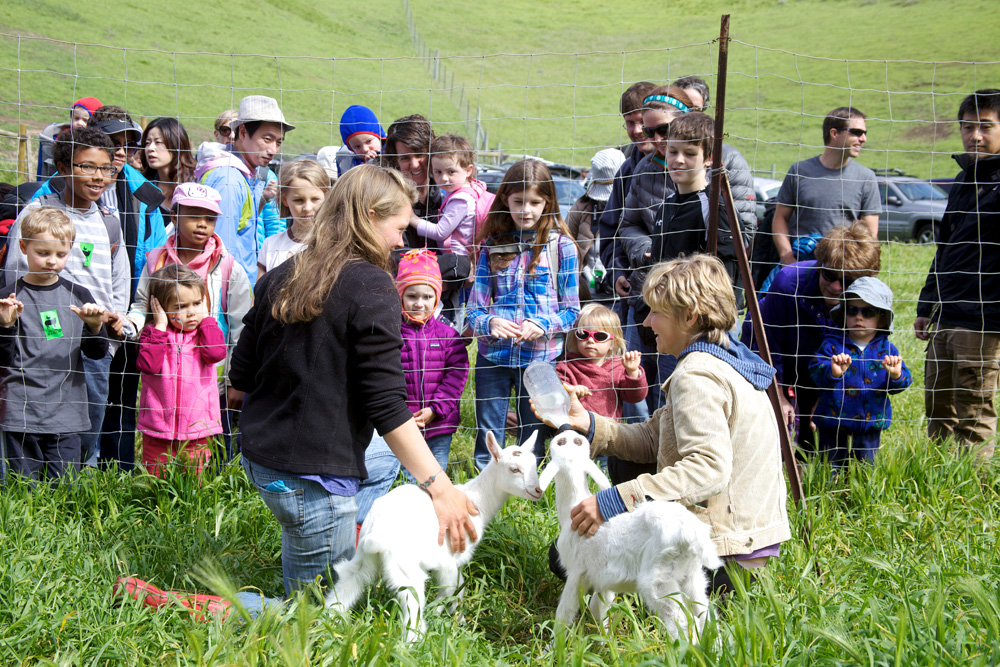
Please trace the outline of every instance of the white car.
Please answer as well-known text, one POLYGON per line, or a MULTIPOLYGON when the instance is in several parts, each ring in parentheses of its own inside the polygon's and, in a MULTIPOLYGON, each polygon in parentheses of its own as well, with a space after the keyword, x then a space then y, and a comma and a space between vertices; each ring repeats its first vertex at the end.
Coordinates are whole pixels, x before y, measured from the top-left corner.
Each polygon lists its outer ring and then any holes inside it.
POLYGON ((754 186, 756 205, 756 213, 759 225, 763 220, 766 200, 777 196, 783 181, 773 179, 758 177, 754 177, 754 186))

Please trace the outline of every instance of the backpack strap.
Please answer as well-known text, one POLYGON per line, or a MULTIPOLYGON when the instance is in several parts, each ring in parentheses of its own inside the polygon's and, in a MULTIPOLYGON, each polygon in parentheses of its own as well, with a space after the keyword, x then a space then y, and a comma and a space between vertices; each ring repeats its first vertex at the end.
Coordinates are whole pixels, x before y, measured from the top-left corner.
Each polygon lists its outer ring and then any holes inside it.
POLYGON ((561 233, 556 230, 550 230, 546 248, 549 266, 550 276, 554 292, 558 295, 558 282, 557 282, 560 258, 559 255, 559 240, 561 233))
POLYGON ((222 287, 220 301, 223 314, 228 317, 228 294, 233 265, 235 260, 233 255, 227 252, 223 257, 221 262, 222 276, 222 287))
MULTIPOLYGON (((100 212, 108 234, 111 253, 113 255, 121 243, 122 235, 121 224, 118 218, 106 208, 98 205, 98 208, 100 212)), ((37 198, 41 205, 46 206, 60 206, 65 205, 59 194, 55 193, 49 193, 37 198)))

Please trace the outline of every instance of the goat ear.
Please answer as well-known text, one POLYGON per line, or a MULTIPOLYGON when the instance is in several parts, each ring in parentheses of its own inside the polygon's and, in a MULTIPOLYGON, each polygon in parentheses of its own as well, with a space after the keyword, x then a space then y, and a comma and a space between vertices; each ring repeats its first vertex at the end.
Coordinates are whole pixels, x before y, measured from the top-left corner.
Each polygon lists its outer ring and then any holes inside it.
POLYGON ((585 464, 585 470, 590 477, 597 483, 598 487, 602 490, 609 489, 612 485, 608 478, 593 460, 588 459, 585 464))
POLYGON ((534 444, 537 438, 538 434, 538 430, 535 430, 521 446, 524 450, 525 449, 529 451, 534 451, 534 444))
POLYGON ((540 474, 538 480, 538 485, 544 493, 556 474, 557 470, 557 466, 550 462, 543 470, 540 474))
POLYGON ((492 431, 487 431, 486 438, 486 443, 493 460, 499 461, 502 451, 492 431))

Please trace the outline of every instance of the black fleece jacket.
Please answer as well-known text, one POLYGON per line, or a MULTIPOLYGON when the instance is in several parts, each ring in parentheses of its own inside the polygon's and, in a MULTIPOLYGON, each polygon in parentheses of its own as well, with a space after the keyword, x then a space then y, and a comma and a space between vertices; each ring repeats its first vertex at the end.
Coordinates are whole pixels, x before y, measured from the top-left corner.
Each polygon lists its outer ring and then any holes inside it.
POLYGON ((283 281, 290 276, 294 259, 267 273, 257 284, 255 303, 244 319, 245 326, 233 354, 229 378, 234 387, 248 393, 241 416, 242 452, 250 461, 279 470, 302 474, 322 474, 365 478, 364 453, 376 428, 384 435, 413 417, 406 405, 406 393, 401 361, 401 302, 390 275, 367 262, 357 261, 346 265, 329 295, 322 313, 311 322, 283 325, 271 316, 272 303, 283 281))
POLYGON ((918 302, 917 316, 934 318, 939 326, 960 327, 978 331, 1000 332, 1000 155, 976 161, 964 154, 954 157, 962 169, 950 190, 946 212, 938 229, 936 253, 918 302))

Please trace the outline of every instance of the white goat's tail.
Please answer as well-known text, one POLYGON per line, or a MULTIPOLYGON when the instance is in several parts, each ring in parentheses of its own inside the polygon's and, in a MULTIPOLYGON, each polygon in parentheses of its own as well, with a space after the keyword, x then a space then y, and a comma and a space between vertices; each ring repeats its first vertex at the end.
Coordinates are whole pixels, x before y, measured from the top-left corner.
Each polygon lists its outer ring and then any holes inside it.
POLYGON ((699 521, 697 527, 696 535, 689 536, 689 543, 694 551, 702 566, 707 569, 714 570, 723 566, 723 562, 719 557, 715 545, 711 539, 711 530, 709 526, 703 524, 699 521), (696 538, 691 540, 690 537, 696 538))
POLYGON ((334 567, 337 577, 337 582, 331 592, 327 596, 325 605, 329 608, 335 607, 344 612, 353 607, 366 588, 375 577, 379 563, 379 554, 370 552, 364 548, 366 540, 362 539, 353 558, 339 562, 334 567))

